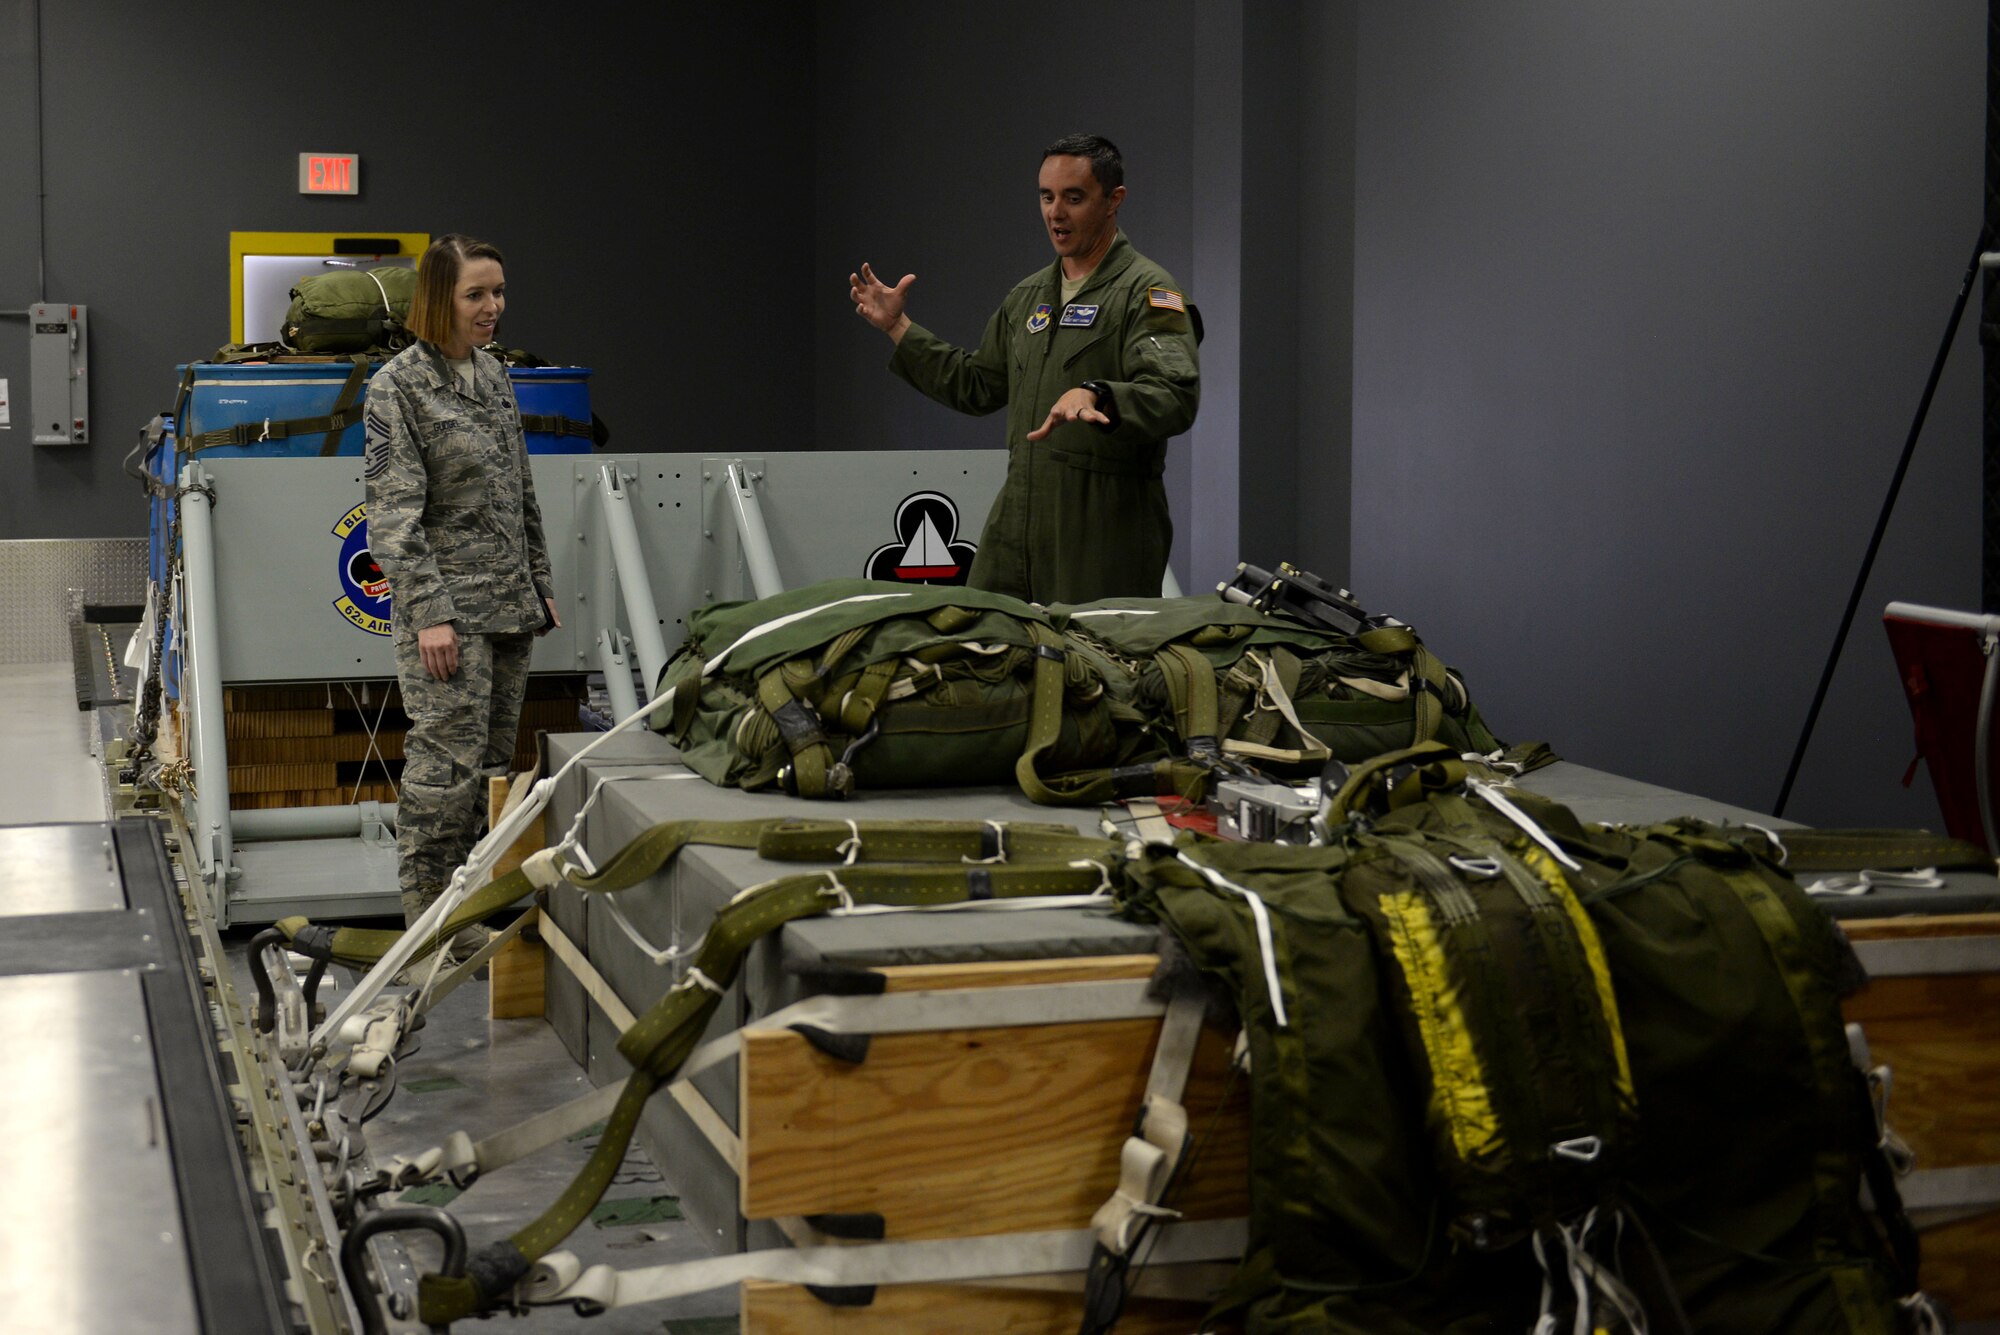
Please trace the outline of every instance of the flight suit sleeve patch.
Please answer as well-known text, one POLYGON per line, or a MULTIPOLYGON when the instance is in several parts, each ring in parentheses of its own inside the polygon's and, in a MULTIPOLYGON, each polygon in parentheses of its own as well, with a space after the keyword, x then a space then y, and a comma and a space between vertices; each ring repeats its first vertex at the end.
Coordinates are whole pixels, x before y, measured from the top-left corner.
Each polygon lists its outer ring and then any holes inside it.
POLYGON ((1166 288, 1154 287, 1148 289, 1148 303, 1152 308, 1172 310, 1185 313, 1186 309, 1185 299, 1181 293, 1166 288))

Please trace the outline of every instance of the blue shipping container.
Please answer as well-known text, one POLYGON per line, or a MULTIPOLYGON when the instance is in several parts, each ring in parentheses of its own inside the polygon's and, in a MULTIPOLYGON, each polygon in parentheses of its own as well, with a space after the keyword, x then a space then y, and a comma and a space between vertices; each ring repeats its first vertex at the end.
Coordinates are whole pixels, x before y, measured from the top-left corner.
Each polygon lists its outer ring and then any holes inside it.
MULTIPOLYGON (((210 446, 200 452, 218 457, 316 457, 321 455, 327 432, 291 434, 283 424, 330 416, 353 365, 345 362, 254 364, 196 363, 186 411, 188 437, 192 440, 213 431, 242 426, 253 428, 260 439, 210 446)), ((526 426, 527 449, 534 454, 588 453, 592 449, 589 368, 570 367, 509 368, 509 372, 526 426)), ((358 415, 338 436, 337 455, 359 456, 363 451, 363 429, 358 415)))

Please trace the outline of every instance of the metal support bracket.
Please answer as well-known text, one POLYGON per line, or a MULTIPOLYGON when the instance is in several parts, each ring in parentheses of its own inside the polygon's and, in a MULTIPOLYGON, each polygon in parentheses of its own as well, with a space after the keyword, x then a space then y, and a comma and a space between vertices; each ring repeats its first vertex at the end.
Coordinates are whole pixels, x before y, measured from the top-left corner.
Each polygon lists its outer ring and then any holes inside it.
MULTIPOLYGON (((668 657, 636 527, 617 462, 603 464, 599 476, 599 495, 631 636, 649 691, 656 688, 668 657)), ((600 630, 610 626, 609 608, 599 608, 600 630)))
POLYGON ((756 597, 765 598, 784 591, 756 488, 765 476, 761 466, 754 469, 743 461, 733 461, 724 468, 728 491, 736 516, 739 547, 756 597))
POLYGON ((227 926, 228 886, 241 872, 232 862, 233 836, 230 811, 215 554, 211 508, 214 480, 197 461, 185 465, 179 477, 186 624, 182 649, 183 677, 193 715, 193 764, 196 782, 195 846, 201 861, 201 878, 219 926, 227 926))
POLYGON ((761 597, 783 588, 757 488, 766 479, 766 460, 759 456, 715 456, 702 458, 703 533, 705 545, 703 602, 761 597))
POLYGON ((637 711, 639 706, 627 651, 631 641, 614 627, 606 627, 599 630, 597 640, 598 665, 604 676, 614 722, 621 723, 637 711))

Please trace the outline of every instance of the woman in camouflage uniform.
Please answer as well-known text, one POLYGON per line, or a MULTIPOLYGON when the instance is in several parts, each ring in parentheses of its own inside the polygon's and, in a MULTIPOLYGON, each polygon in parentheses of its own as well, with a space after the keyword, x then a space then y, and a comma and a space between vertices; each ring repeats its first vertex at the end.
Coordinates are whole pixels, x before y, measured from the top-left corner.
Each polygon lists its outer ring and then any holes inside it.
POLYGON ((437 898, 476 840, 485 777, 505 773, 514 751, 533 637, 558 626, 547 546, 532 484, 519 409, 505 367, 479 348, 492 342, 505 302, 503 259, 492 245, 453 234, 434 241, 422 259, 408 326, 419 340, 373 375, 367 390, 365 478, 370 547, 391 587, 392 625, 404 709, 411 719, 398 805, 399 882, 407 921, 437 898))

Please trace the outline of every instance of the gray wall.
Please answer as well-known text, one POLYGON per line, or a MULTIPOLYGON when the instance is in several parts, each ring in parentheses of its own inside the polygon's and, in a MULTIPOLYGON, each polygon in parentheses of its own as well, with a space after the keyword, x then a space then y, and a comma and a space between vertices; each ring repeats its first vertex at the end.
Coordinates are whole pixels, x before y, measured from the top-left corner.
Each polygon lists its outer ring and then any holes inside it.
MULTIPOLYGON (((0 370, 14 393, 14 429, 0 432, 0 539, 140 534, 146 529, 142 497, 118 467, 142 423, 172 403, 176 365, 228 341, 228 233, 233 230, 463 231, 492 238, 509 255, 510 307, 500 333, 509 344, 596 369, 596 404, 623 449, 684 449, 713 436, 798 439, 811 429, 812 268, 804 193, 815 141, 809 77, 812 11, 805 2, 676 7, 668 18, 624 7, 494 1, 475 8, 407 5, 355 47, 330 94, 304 9, 209 0, 151 6, 123 0, 43 0, 41 45, 46 83, 47 296, 91 305, 94 441, 86 448, 33 447, 26 426, 26 334, 21 320, 0 320, 0 370), (359 152, 363 192, 354 199, 304 198, 296 192, 296 154, 306 149, 359 152)), ((36 299, 32 0, 0 0, 0 308, 19 308, 36 299)), ((320 14, 329 32, 357 32, 358 19, 320 14)))
MULTIPOLYGON (((1092 6, 1092 23, 1122 40, 1095 42, 1073 60, 1063 58, 1062 34, 1072 7, 1040 1, 1002 6, 943 5, 916 0, 831 0, 817 7, 816 86, 818 151, 812 221, 815 417, 822 445, 853 449, 994 447, 1003 439, 999 419, 961 416, 916 393, 885 370, 891 345, 845 302, 846 277, 865 260, 889 283, 914 272, 908 308, 913 319, 955 343, 975 344, 1003 295, 1024 276, 1054 261, 1039 216, 1035 184, 1042 146, 1071 131, 1099 132, 1116 141, 1126 159, 1128 196, 1119 219, 1136 246, 1202 295, 1194 264, 1194 99, 1194 0, 1119 0, 1092 6)), ((1181 559, 1192 523, 1185 450, 1180 450, 1169 479, 1181 559)))
MULTIPOLYGON (((918 273, 912 312, 948 338, 974 340, 1004 289, 1049 258, 1032 199, 1038 146, 1064 131, 1095 127, 1119 140, 1130 161, 1129 233, 1212 311, 1205 418, 1171 460, 1179 572, 1200 589, 1234 551, 1261 562, 1292 556, 1421 626, 1508 735, 1545 736, 1574 758, 1758 807, 1771 801, 1980 217, 1984 8, 1972 0, 1890 7, 1859 0, 1654 4, 1115 0, 1091 11, 1106 39, 1065 57, 1069 5, 979 6, 857 0, 675 9, 667 26, 504 0, 466 15, 416 6, 354 66, 349 97, 301 97, 295 13, 209 0, 169 8, 77 0, 46 6, 49 296, 93 305, 96 442, 85 451, 27 445, 24 333, 0 321, 0 372, 14 383, 17 426, 0 435, 0 538, 137 534, 144 511, 116 464, 139 424, 170 401, 173 364, 226 338, 226 233, 233 229, 459 229, 487 233, 510 251, 509 341, 598 368, 597 403, 624 448, 992 447, 1000 426, 935 407, 886 374, 887 344, 844 303, 844 276, 865 257, 889 277, 918 273), (359 150, 367 192, 357 201, 300 199, 291 164, 303 147, 359 150)), ((1955 356, 1792 812, 1810 820, 1934 821, 1928 792, 1897 790, 1911 732, 1873 613, 1891 595, 1970 607, 1977 597, 1978 392, 1970 331, 1955 356)), ((0 3, 0 308, 34 298, 32 0, 0 3)))
POLYGON ((1355 12, 1350 3, 1255 3, 1244 10, 1246 63, 1241 210, 1243 221, 1242 289, 1240 558, 1267 568, 1286 559, 1337 583, 1349 578, 1349 474, 1354 291, 1355 12))
MULTIPOLYGON (((1417 621, 1507 734, 1546 736, 1568 757, 1767 810, 1776 791, 1981 220, 1985 7, 1974 0, 1898 6, 1819 0, 1606 5, 1590 0, 1474 5, 1429 2, 1359 7, 1355 206, 1353 574, 1365 602, 1417 621)), ((1936 822, 1929 792, 1896 786, 1912 750, 1910 722, 1877 618, 1888 598, 1976 607, 1979 509, 1977 352, 1969 324, 1957 347, 1789 814, 1811 822, 1936 822)))

